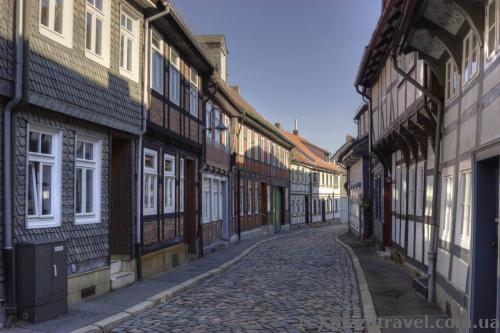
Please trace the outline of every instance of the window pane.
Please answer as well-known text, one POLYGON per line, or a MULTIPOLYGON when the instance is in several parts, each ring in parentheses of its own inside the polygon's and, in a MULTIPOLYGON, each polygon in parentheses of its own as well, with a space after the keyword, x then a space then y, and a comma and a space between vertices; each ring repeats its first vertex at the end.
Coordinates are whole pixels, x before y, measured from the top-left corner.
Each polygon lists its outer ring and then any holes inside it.
POLYGON ((95 53, 99 55, 103 54, 102 53, 102 22, 101 20, 96 18, 95 37, 95 53))
POLYGON ((131 39, 127 39, 127 64, 126 69, 129 71, 131 71, 132 61, 132 41, 131 39))
POLYGON ((93 1, 95 6, 95 7, 102 11, 103 9, 103 1, 101 0, 95 0, 93 1))
POLYGON ((52 154, 52 135, 45 134, 41 134, 41 153, 46 154, 52 154))
POLYGON ((52 175, 52 166, 48 165, 43 165, 42 174, 42 215, 50 215, 51 213, 51 189, 52 179, 51 181, 52 175))
POLYGON ((40 137, 40 133, 36 132, 30 132, 29 135, 29 151, 32 152, 39 152, 39 145, 40 137))
POLYGON ((127 28, 126 27, 126 17, 123 13, 122 15, 121 13, 120 22, 121 27, 127 28))
POLYGON ((86 199, 85 197, 86 206, 85 210, 88 214, 93 212, 93 201, 94 181, 94 173, 92 169, 87 169, 86 172, 86 199))
POLYGON ((82 213, 82 169, 77 167, 76 171, 75 180, 75 209, 76 213, 82 213))
POLYGON ((155 195, 154 191, 155 183, 154 185, 155 179, 155 177, 154 176, 150 176, 150 193, 149 197, 150 201, 149 203, 149 207, 151 207, 151 208, 155 206, 155 195))
POLYGON ((77 141, 76 150, 76 157, 80 159, 83 159, 84 143, 81 141, 77 141))
POLYGON ((34 162, 30 161, 28 169, 28 215, 37 215, 37 211, 36 206, 37 206, 38 190, 39 162, 34 162))
POLYGON ((149 184, 148 186, 149 182, 150 175, 145 175, 144 182, 144 187, 143 191, 144 195, 144 208, 146 208, 148 207, 149 199, 149 190, 148 192, 149 184))
POLYGON ((86 21, 86 49, 87 49, 91 50, 92 46, 91 47, 92 33, 92 14, 87 12, 86 21))
POLYGON ((49 0, 42 0, 40 5, 41 7, 41 16, 40 18, 41 24, 47 27, 49 26, 49 0))
POLYGON ((64 0, 56 0, 55 7, 54 26, 54 30, 59 33, 63 33, 63 10, 64 0))
POLYGON ((92 160, 94 159, 93 152, 94 145, 91 143, 86 142, 85 145, 85 160, 92 160))
POLYGON ((172 160, 170 160, 166 159, 165 162, 165 172, 169 172, 168 173, 172 172, 173 169, 172 162, 173 164, 172 160))
POLYGON ((155 167, 154 164, 154 156, 146 154, 145 157, 145 167, 149 168, 153 168, 155 167))

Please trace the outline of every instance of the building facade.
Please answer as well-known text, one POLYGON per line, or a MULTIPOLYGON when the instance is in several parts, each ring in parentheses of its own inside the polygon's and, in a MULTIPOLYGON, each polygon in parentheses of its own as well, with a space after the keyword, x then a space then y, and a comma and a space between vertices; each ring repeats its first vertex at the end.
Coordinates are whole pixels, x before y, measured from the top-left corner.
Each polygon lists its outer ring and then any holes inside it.
POLYGON ((498 295, 496 274, 498 265, 497 225, 495 220, 498 215, 498 129, 499 115, 497 86, 499 82, 498 51, 499 1, 450 2, 434 0, 429 2, 406 1, 387 1, 376 29, 364 55, 356 81, 359 90, 369 102, 369 110, 371 165, 370 173, 371 203, 376 242, 382 245, 390 245, 416 270, 425 278, 415 281, 415 285, 452 317, 470 319, 475 323, 481 318, 498 318, 498 295))

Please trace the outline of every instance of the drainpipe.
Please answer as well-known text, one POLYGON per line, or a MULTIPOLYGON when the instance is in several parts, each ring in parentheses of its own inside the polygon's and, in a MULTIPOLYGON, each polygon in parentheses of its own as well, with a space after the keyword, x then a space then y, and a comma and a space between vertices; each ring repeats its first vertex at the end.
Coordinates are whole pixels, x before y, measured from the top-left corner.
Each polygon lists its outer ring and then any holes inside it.
POLYGON ((435 95, 427 88, 423 86, 410 76, 402 69, 398 67, 397 60, 397 54, 399 47, 393 49, 392 54, 392 60, 393 66, 397 73, 419 90, 433 102, 437 105, 437 115, 435 116, 436 124, 434 156, 432 208, 433 220, 432 222, 434 227, 432 228, 428 256, 429 265, 428 270, 429 279, 428 280, 428 294, 427 298, 430 303, 435 300, 435 287, 437 240, 439 227, 437 214, 438 204, 439 167, 441 144, 441 132, 443 113, 443 105, 441 99, 435 95))
POLYGON ((6 321, 4 327, 9 328, 17 316, 16 292, 15 257, 15 251, 13 241, 12 192, 13 183, 12 180, 12 141, 13 114, 18 106, 26 99, 24 94, 26 87, 23 83, 25 68, 24 50, 26 22, 24 0, 15 1, 15 33, 14 37, 15 49, 15 77, 14 96, 5 107, 3 117, 3 206, 4 210, 3 221, 3 247, 2 249, 5 262, 4 272, 6 275, 5 298, 6 321))
POLYGON ((147 129, 147 115, 149 103, 150 60, 150 44, 149 40, 150 34, 150 26, 152 22, 170 13, 170 7, 168 3, 164 10, 156 14, 146 18, 144 21, 144 64, 142 76, 143 88, 142 124, 141 135, 139 136, 137 154, 137 192, 136 209, 137 213, 136 218, 136 238, 137 272, 138 280, 142 280, 141 243, 142 245, 142 204, 142 161, 143 137, 147 129))

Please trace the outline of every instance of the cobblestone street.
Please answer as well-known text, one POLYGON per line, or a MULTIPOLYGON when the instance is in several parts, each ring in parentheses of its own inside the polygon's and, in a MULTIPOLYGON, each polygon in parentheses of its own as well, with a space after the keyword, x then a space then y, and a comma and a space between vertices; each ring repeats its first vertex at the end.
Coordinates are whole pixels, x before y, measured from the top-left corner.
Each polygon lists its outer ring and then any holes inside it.
POLYGON ((336 330, 334 320, 339 319, 358 321, 362 318, 362 310, 357 287, 355 273, 348 255, 334 240, 334 227, 324 227, 305 231, 279 238, 261 245, 253 251, 234 268, 120 325, 112 332, 303 332, 362 331, 359 327, 352 329, 336 330))

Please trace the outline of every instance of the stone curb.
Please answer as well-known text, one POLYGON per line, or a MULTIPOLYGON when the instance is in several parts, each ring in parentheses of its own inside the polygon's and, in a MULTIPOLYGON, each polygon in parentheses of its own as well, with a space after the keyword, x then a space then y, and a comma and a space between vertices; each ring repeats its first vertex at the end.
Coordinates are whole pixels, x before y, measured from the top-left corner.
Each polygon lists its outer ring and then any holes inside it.
POLYGON ((153 307, 163 303, 169 300, 180 293, 188 289, 195 287, 208 279, 216 275, 224 272, 233 267, 253 250, 260 245, 266 242, 287 236, 299 234, 308 230, 309 228, 295 232, 278 235, 260 241, 251 246, 229 261, 213 269, 194 277, 164 291, 158 293, 144 301, 113 315, 96 322, 95 323, 72 331, 71 333, 105 333, 109 332, 115 327, 134 316, 142 313, 153 307))
MULTIPOLYGON (((361 266, 358 258, 354 252, 351 247, 344 243, 335 234, 335 241, 346 249, 350 257, 356 272, 357 280, 362 303, 363 309, 364 319, 367 333, 380 333, 381 331, 377 325, 377 316, 374 304, 368 286, 364 272, 361 266)), ((340 233, 345 234, 346 232, 340 233)))

